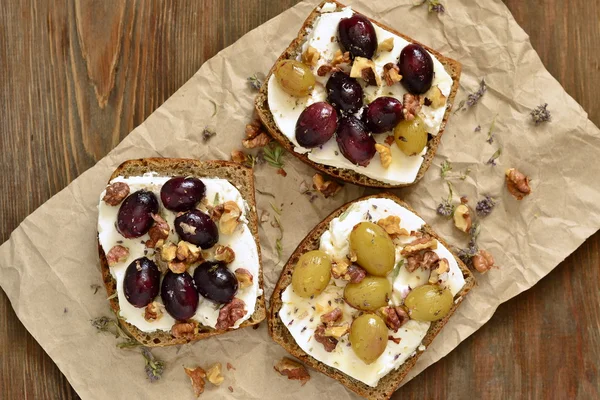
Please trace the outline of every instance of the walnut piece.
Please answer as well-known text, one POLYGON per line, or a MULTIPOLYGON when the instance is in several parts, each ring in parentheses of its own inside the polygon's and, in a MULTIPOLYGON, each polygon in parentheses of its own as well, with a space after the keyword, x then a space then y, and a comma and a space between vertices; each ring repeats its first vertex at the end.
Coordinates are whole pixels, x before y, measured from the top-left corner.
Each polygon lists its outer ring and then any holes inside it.
POLYGON ((400 223, 401 221, 400 217, 391 215, 383 219, 379 219, 376 224, 380 226, 393 238, 399 236, 408 236, 411 234, 405 229, 400 227, 400 223))
POLYGON ((377 52, 388 52, 393 50, 394 46, 394 41, 393 37, 389 37, 391 38, 386 39, 378 44, 377 52))
POLYGON ((414 95, 409 93, 405 93, 403 97, 403 108, 402 112, 404 116, 405 120, 411 121, 416 117, 421 110, 422 105, 421 104, 421 99, 419 95, 414 95))
POLYGON ((336 182, 331 180, 326 182, 321 174, 316 173, 313 177, 313 187, 319 192, 326 198, 333 196, 339 192, 343 187, 336 182))
POLYGON ((204 378, 206 377, 206 373, 201 367, 191 368, 184 367, 185 372, 190 378, 194 393, 197 398, 204 392, 205 383, 204 378))
POLYGON ((444 96, 438 86, 433 86, 425 95, 425 101, 428 101, 428 106, 435 109, 442 107, 446 105, 446 96, 444 96))
POLYGON ((307 65, 310 66, 314 67, 317 65, 318 61, 320 58, 320 53, 314 47, 310 46, 309 45, 307 49, 306 50, 302 55, 302 62, 307 65))
POLYGON ((222 307, 219 313, 215 329, 222 330, 230 328, 234 326, 235 322, 241 318, 246 314, 245 305, 244 301, 235 297, 231 302, 222 307))
POLYGON ((317 70, 317 75, 321 77, 325 76, 333 70, 336 68, 332 66, 327 64, 323 64, 325 65, 321 65, 317 70))
POLYGON ((176 322, 171 329, 171 335, 176 338, 182 338, 191 339, 194 335, 198 333, 198 327, 197 323, 193 322, 176 322))
POLYGON ((195 245, 185 241, 180 241, 177 246, 176 251, 176 259, 189 265, 203 259, 201 249, 195 245))
POLYGON ((362 78, 368 85, 372 85, 381 86, 381 79, 378 73, 377 73, 375 64, 372 60, 362 57, 355 57, 350 73, 350 77, 355 78, 362 78))
POLYGON ((303 386, 309 379, 310 381, 310 376, 306 368, 301 364, 286 357, 285 357, 278 361, 274 368, 277 372, 291 380, 299 380, 303 386))
POLYGON ((219 227, 220 231, 224 234, 232 234, 235 230, 239 224, 239 220, 242 214, 240 209, 237 203, 233 201, 228 201, 223 204, 223 210, 221 215, 219 219, 219 227))
POLYGON ((457 206, 454 212, 453 217, 455 227, 463 232, 467 233, 470 231, 472 224, 472 219, 470 211, 468 206, 464 204, 459 204, 461 205, 457 206))
POLYGON ((384 142, 388 145, 391 146, 395 141, 395 139, 393 135, 389 135, 385 138, 384 142))
POLYGON ((242 141, 242 143, 245 148, 252 149, 258 147, 263 147, 270 143, 271 139, 271 137, 267 134, 265 132, 261 132, 261 133, 252 139, 247 139, 242 141))
POLYGON ((229 263, 233 262, 235 259, 235 253, 233 249, 231 247, 222 245, 217 245, 215 249, 214 259, 217 261, 222 261, 228 264, 229 263))
POLYGON ((324 331, 323 335, 327 337, 332 337, 338 340, 342 337, 348 333, 349 333, 350 327, 348 323, 342 323, 344 324, 336 325, 331 325, 326 327, 324 331))
POLYGON ((121 203, 121 201, 127 197, 130 193, 130 189, 127 183, 121 182, 116 182, 107 186, 105 194, 103 198, 104 202, 111 206, 115 206, 121 203))
POLYGON ((188 266, 185 262, 179 261, 172 261, 167 263, 168 267, 173 273, 180 274, 186 271, 188 266))
POLYGON ((531 189, 529 183, 529 177, 528 177, 516 169, 515 168, 511 168, 506 171, 506 182, 507 188, 510 193, 515 199, 520 200, 531 193, 531 189))
POLYGON ((324 323, 332 323, 338 321, 342 316, 342 310, 338 307, 336 307, 336 308, 327 313, 321 315, 320 320, 324 323))
POLYGON ((331 65, 334 67, 340 64, 349 64, 351 61, 350 53, 346 52, 342 53, 342 51, 338 49, 334 54, 333 61, 332 59, 331 65))
POLYGON ((392 161, 392 155, 390 146, 379 144, 375 144, 375 148, 377 152, 378 152, 380 157, 381 165, 386 169, 391 165, 392 161))
POLYGON ((170 228, 168 224, 160 215, 156 214, 151 214, 151 215, 155 222, 148 232, 150 239, 146 241, 145 245, 149 248, 154 248, 162 246, 164 242, 169 236, 170 228))
POLYGON ((149 322, 153 322, 159 320, 163 315, 164 306, 160 303, 159 303, 155 301, 150 303, 146 306, 144 315, 144 319, 149 322))
POLYGON ((258 120, 254 120, 254 121, 250 123, 245 126, 245 139, 247 140, 251 140, 258 136, 259 134, 263 132, 261 122, 258 120))
POLYGON ((115 245, 110 249, 106 255, 107 262, 110 267, 116 264, 121 262, 125 262, 129 256, 129 249, 121 245, 115 245))
POLYGON ((162 261, 168 262, 173 261, 176 257, 178 246, 171 242, 170 242, 163 244, 163 245, 160 249, 160 256, 162 261))
POLYGON ((350 265, 350 263, 345 259, 335 259, 332 261, 332 265, 331 272, 332 274, 335 279, 339 279, 344 275, 346 274, 350 265))
POLYGON ((391 86, 396 83, 402 81, 402 75, 399 74, 399 67, 394 63, 391 62, 384 65, 383 70, 383 77, 385 82, 387 86, 391 86))
POLYGON ((406 269, 410 272, 414 272, 418 268, 425 270, 429 270, 432 268, 437 266, 439 261, 439 256, 434 252, 429 250, 415 253, 407 257, 407 262, 406 269))
POLYGON ((472 258, 473 265, 478 272, 482 273, 486 272, 495 266, 495 262, 493 257, 490 253, 485 250, 479 250, 477 254, 475 254, 472 258))
POLYGON ((231 160, 234 162, 241 164, 245 163, 247 159, 247 154, 240 150, 233 150, 231 153, 231 160))
POLYGON ((235 270, 235 275, 237 279, 239 284, 239 288, 242 289, 249 287, 253 284, 253 276, 247 269, 241 268, 239 268, 235 270))
POLYGON ((423 237, 418 238, 404 247, 401 252, 402 255, 410 255, 418 252, 424 250, 429 249, 433 250, 437 249, 437 240, 428 235, 424 235, 423 237))
POLYGON ((430 275, 428 282, 431 284, 435 284, 440 283, 440 275, 449 271, 449 264, 447 258, 443 258, 438 260, 440 261, 437 263, 437 267, 436 269, 432 269, 430 275))
POLYGON ((327 352, 331 352, 337 347, 338 340, 331 336, 327 336, 325 333, 325 325, 319 325, 315 331, 314 337, 317 342, 322 344, 327 352))
POLYGON ((208 381, 212 384, 216 386, 218 386, 222 384, 225 378, 224 377, 221 373, 222 371, 222 364, 217 362, 211 366, 210 366, 206 372, 206 377, 208 381))
POLYGON ((366 271, 361 267, 355 264, 353 264, 348 267, 347 272, 341 277, 345 280, 347 280, 351 283, 360 283, 366 276, 366 271))
POLYGON ((388 306, 380 308, 377 312, 384 321, 389 328, 395 332, 397 332, 399 328, 405 324, 410 318, 407 312, 404 308, 399 306, 393 307, 388 306))

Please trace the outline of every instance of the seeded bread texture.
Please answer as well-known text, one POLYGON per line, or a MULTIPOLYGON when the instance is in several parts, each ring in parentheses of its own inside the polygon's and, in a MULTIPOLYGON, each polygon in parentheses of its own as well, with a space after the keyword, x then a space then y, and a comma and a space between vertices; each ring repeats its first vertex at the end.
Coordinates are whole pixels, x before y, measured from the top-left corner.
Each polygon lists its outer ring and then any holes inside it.
MULTIPOLYGON (((344 205, 336 210, 315 227, 298 246, 284 267, 278 282, 271 297, 268 317, 268 330, 271 337, 292 355, 311 367, 339 381, 351 390, 366 398, 376 400, 389 399, 423 352, 419 350, 396 370, 390 372, 380 380, 377 387, 371 387, 317 360, 303 351, 297 343, 279 318, 278 313, 282 306, 281 294, 291 283, 291 279, 294 268, 301 255, 309 251, 318 249, 321 235, 328 229, 331 220, 339 216, 349 207, 356 202, 374 198, 386 198, 392 200, 416 214, 414 210, 399 198, 389 193, 382 193, 360 198, 344 205)), ((475 283, 475 279, 472 273, 456 255, 452 252, 465 278, 465 285, 454 297, 454 303, 448 315, 441 320, 432 323, 422 342, 424 346, 428 347, 450 318, 475 283)), ((424 225, 424 230, 450 250, 450 246, 433 231, 428 225, 424 225)))
POLYGON ((433 160, 440 142, 453 105, 454 99, 458 90, 461 71, 461 64, 457 61, 446 57, 435 50, 389 27, 369 18, 372 23, 401 37, 409 42, 421 45, 439 60, 453 80, 453 84, 447 100, 447 108, 441 124, 439 133, 428 141, 428 150, 414 182, 405 184, 390 184, 366 176, 352 170, 330 166, 315 162, 309 159, 308 155, 295 152, 294 145, 278 128, 274 120, 268 104, 268 82, 278 62, 284 59, 295 59, 301 54, 303 45, 316 19, 320 14, 318 10, 324 3, 335 3, 338 11, 346 6, 334 0, 326 0, 314 9, 303 24, 298 35, 276 61, 266 78, 255 100, 255 107, 262 122, 272 136, 276 140, 289 152, 314 168, 335 178, 351 183, 364 186, 384 188, 395 188, 409 186, 419 181, 424 175, 430 166, 433 160))
MULTIPOLYGON (((260 262, 261 257, 258 233, 258 224, 255 199, 254 180, 252 170, 239 164, 225 161, 201 161, 189 159, 147 158, 146 159, 130 160, 124 162, 113 173, 109 181, 119 176, 129 177, 141 175, 148 172, 155 172, 163 176, 192 176, 200 178, 210 178, 215 177, 227 180, 238 189, 244 199, 248 203, 250 210, 247 216, 248 225, 256 243, 260 262)), ((220 330, 200 325, 198 333, 189 338, 175 338, 168 332, 159 330, 151 333, 143 332, 119 317, 120 324, 137 340, 145 346, 158 347, 183 344, 216 335, 222 334, 234 329, 220 330)), ((114 312, 119 315, 119 301, 116 295, 116 282, 111 274, 105 254, 99 242, 98 243, 99 254, 103 279, 110 300, 110 304, 114 312)), ((254 312, 249 319, 243 322, 238 329, 259 324, 266 316, 266 311, 264 295, 259 295, 254 312)), ((259 266, 259 288, 263 290, 263 277, 262 266, 259 266)))

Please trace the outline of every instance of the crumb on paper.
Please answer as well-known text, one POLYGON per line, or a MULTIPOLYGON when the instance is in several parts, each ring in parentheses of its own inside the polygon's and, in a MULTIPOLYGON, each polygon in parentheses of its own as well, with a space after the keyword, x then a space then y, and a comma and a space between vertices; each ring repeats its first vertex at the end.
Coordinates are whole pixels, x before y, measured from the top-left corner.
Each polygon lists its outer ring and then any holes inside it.
POLYGON ((306 368, 301 364, 286 357, 285 357, 278 361, 274 368, 277 372, 291 380, 299 380, 303 386, 307 381, 310 380, 310 376, 306 368))

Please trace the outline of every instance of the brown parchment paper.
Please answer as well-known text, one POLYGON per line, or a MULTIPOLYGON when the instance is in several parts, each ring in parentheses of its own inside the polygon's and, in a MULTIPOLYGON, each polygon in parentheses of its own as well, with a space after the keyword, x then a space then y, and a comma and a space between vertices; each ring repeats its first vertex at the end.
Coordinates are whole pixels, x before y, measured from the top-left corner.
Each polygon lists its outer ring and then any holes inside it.
MULTIPOLYGON (((534 285, 600 227, 600 194, 598 189, 600 134, 587 115, 544 68, 529 41, 501 1, 456 0, 448 2, 446 15, 427 14, 426 7, 412 9, 410 0, 368 1, 347 1, 357 9, 462 62, 463 72, 457 103, 475 90, 484 76, 489 89, 476 107, 452 116, 433 165, 419 185, 398 192, 441 234, 457 245, 463 239, 450 222, 435 215, 435 208, 448 189, 438 173, 442 160, 452 161, 455 193, 475 200, 487 193, 500 201, 494 212, 482 224, 480 245, 492 252, 501 268, 477 278, 479 283, 408 376, 415 375, 453 349, 487 321, 499 304, 534 285), (514 165, 532 177, 533 195, 520 203, 511 198, 503 187, 503 171, 514 165), (537 127, 531 123, 528 111, 547 101, 554 121, 537 127), (496 142, 492 145, 485 143, 487 129, 496 114, 496 142), (484 165, 500 143, 504 149, 496 167, 484 165), (466 167, 472 170, 464 181, 456 177, 466 167), (473 131, 477 125, 483 126, 480 134, 473 131)), ((89 285, 101 283, 96 247, 97 200, 114 168, 126 159, 152 156, 228 159, 231 149, 239 148, 245 125, 252 116, 254 94, 245 79, 256 72, 266 72, 291 40, 316 2, 300 4, 254 30, 204 64, 190 80, 102 160, 24 220, 0 250, 0 282, 21 321, 61 369, 80 396, 86 399, 128 398, 133 399, 192 398, 191 386, 181 367, 231 362, 237 369, 225 372, 226 382, 219 388, 208 385, 203 398, 259 399, 286 398, 350 399, 356 397, 336 382, 314 371, 311 380, 303 387, 274 373, 273 364, 286 352, 268 338, 265 322, 257 330, 245 329, 178 348, 163 348, 152 351, 168 365, 162 379, 153 385, 145 378, 143 357, 136 351, 116 349, 114 336, 96 333, 89 320, 110 313, 104 289, 95 294, 89 285), (218 135, 204 146, 200 137, 205 126, 215 129, 218 135)), ((300 181, 310 181, 314 171, 288 154, 285 159, 288 176, 284 178, 267 165, 255 169, 257 188, 276 194, 276 203, 283 206, 283 261, 310 229, 336 207, 363 194, 364 189, 349 185, 334 199, 310 201, 299 192, 300 181)), ((274 245, 278 232, 267 223, 261 229, 266 293, 269 297, 284 261, 278 263, 274 245)), ((258 210, 269 209, 270 198, 257 194, 258 210)))

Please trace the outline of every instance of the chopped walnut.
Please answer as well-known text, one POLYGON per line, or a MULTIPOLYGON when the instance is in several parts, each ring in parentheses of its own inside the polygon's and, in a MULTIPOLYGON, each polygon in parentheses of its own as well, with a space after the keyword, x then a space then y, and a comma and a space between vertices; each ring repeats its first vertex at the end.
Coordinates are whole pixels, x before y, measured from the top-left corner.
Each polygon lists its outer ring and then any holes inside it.
POLYGON ((380 157, 381 165, 386 169, 391 165, 392 161, 392 155, 390 146, 379 144, 375 144, 375 148, 377 152, 378 152, 380 157))
POLYGON ((355 264, 353 264, 348 267, 347 272, 341 277, 345 280, 347 280, 351 283, 360 283, 366 276, 366 271, 361 267, 355 264))
POLYGON ((432 269, 430 274, 429 281, 430 284, 435 284, 440 282, 440 275, 449 271, 449 264, 447 259, 446 258, 442 258, 441 260, 440 258, 436 269, 432 269))
POLYGON ((395 141, 395 139, 393 135, 389 135, 385 138, 384 142, 388 145, 391 146, 395 141))
POLYGON ((383 219, 379 219, 376 224, 380 226, 393 238, 399 236, 408 236, 411 234, 405 229, 400 227, 400 221, 401 223, 400 217, 391 215, 383 219))
POLYGON ((322 315, 321 314, 320 320, 324 323, 332 323, 338 321, 342 316, 342 310, 338 307, 336 307, 336 308, 329 312, 322 315))
POLYGON ((332 265, 331 272, 334 278, 338 279, 340 278, 347 273, 350 263, 345 259, 334 259, 332 263, 332 265))
POLYGON ((168 262, 172 261, 176 258, 178 246, 171 242, 170 242, 163 244, 163 245, 160 249, 160 256, 162 261, 168 262))
POLYGON ((486 272, 495 266, 495 262, 493 257, 490 253, 485 250, 479 250, 477 254, 475 254, 472 258, 473 265, 478 272, 482 273, 486 272))
POLYGON ((130 189, 127 183, 121 182, 116 182, 109 185, 106 189, 105 196, 104 194, 103 201, 111 206, 115 206, 121 203, 121 201, 127 197, 130 193, 130 189))
POLYGON ((349 332, 350 328, 349 324, 347 323, 342 323, 344 324, 327 326, 324 331, 323 335, 327 337, 332 337, 338 340, 349 332))
POLYGON ((235 322, 241 318, 246 314, 245 305, 244 301, 235 297, 233 300, 220 309, 217 321, 215 328, 218 330, 222 330, 230 328, 234 326, 235 322))
POLYGON ((472 219, 470 211, 468 206, 464 204, 459 204, 461 205, 457 206, 454 212, 453 217, 455 227, 463 232, 468 233, 471 229, 472 223, 472 219))
POLYGON ((405 93, 403 97, 403 108, 402 112, 404 116, 405 120, 410 121, 414 119, 421 110, 422 105, 421 104, 421 99, 419 95, 414 95, 409 93, 405 93))
POLYGON ((177 260, 181 261, 188 265, 196 262, 203 259, 201 249, 197 246, 185 241, 180 241, 177 246, 176 252, 176 256, 177 260))
POLYGON ((325 76, 333 70, 335 69, 333 66, 327 64, 320 66, 317 70, 317 75, 321 77, 325 76))
POLYGON ((150 239, 146 241, 145 245, 149 248, 153 248, 163 246, 164 242, 169 236, 170 228, 168 224, 160 215, 156 214, 151 214, 151 215, 155 222, 148 232, 150 239))
POLYGON ((242 143, 245 148, 252 149, 258 147, 263 147, 267 145, 271 141, 271 137, 267 134, 265 132, 261 132, 259 135, 252 139, 247 139, 242 141, 242 143))
POLYGON ((445 106, 446 102, 446 97, 442 93, 438 86, 433 86, 425 95, 425 101, 429 101, 427 105, 435 109, 445 106))
POLYGON ((282 176, 285 177, 287 176, 287 172, 282 168, 278 168, 276 172, 277 174, 282 176))
POLYGON ((352 60, 351 61, 350 52, 344 52, 343 54, 341 50, 337 50, 334 54, 334 57, 331 63, 332 66, 334 67, 340 64, 350 64, 352 60))
POLYGON ((241 215, 241 211, 237 203, 233 201, 228 201, 223 204, 223 211, 220 217, 219 222, 219 227, 221 232, 225 234, 232 234, 238 226, 241 215))
POLYGON ((206 377, 208 381, 212 384, 216 386, 218 386, 222 384, 225 378, 224 377, 221 373, 222 371, 222 364, 217 362, 207 369, 206 373, 206 377))
POLYGON ((407 259, 406 269, 410 272, 414 272, 418 268, 425 270, 429 270, 433 267, 436 266, 439 261, 439 256, 434 252, 429 250, 427 251, 422 251, 408 256, 407 259))
POLYGON ((393 335, 389 335, 388 338, 388 340, 390 340, 394 342, 395 344, 399 344, 401 342, 401 338, 397 338, 392 336, 393 335))
POLYGON ((437 240, 428 235, 424 235, 424 236, 416 239, 412 242, 408 244, 402 249, 401 254, 404 255, 410 255, 426 249, 433 249, 431 250, 437 249, 437 240))
POLYGON ((310 66, 314 67, 317 65, 318 61, 320 58, 320 54, 316 49, 311 46, 309 46, 306 50, 302 55, 302 62, 307 65, 310 66))
POLYGON ((383 70, 383 77, 385 82, 387 86, 391 86, 396 83, 402 81, 402 75, 399 74, 399 67, 394 63, 391 62, 384 65, 383 70))
POLYGON ((188 266, 185 262, 179 261, 172 261, 167 263, 168 267, 173 273, 180 274, 186 271, 188 267, 188 266))
POLYGON ((325 325, 319 325, 315 331, 314 336, 315 340, 323 345, 327 352, 331 352, 337 347, 338 340, 333 337, 325 335, 325 325))
POLYGON ((354 263, 355 262, 357 261, 357 254, 351 249, 348 255, 347 256, 350 261, 354 263))
POLYGON ((381 79, 376 70, 375 64, 372 60, 362 57, 356 57, 352 66, 350 73, 350 77, 355 78, 362 78, 368 85, 372 85, 381 86, 381 79))
POLYGON ((171 335, 176 338, 181 338, 192 339, 194 335, 198 333, 198 324, 194 322, 176 322, 171 329, 171 335))
POLYGON ((222 245, 217 245, 215 249, 215 252, 214 257, 216 261, 222 261, 226 263, 230 263, 234 261, 235 259, 235 253, 233 249, 231 247, 222 245))
POLYGON ((261 134, 263 132, 261 124, 259 120, 254 120, 254 121, 250 123, 245 126, 245 139, 247 140, 251 140, 255 138, 261 134))
POLYGON ((309 379, 310 381, 310 376, 307 370, 303 365, 288 358, 284 357, 273 367, 277 372, 291 380, 299 380, 303 386, 309 379))
POLYGON ((389 329, 393 330, 395 333, 402 326, 410 319, 408 314, 405 309, 399 306, 393 307, 383 307, 378 310, 378 314, 382 317, 389 329))
POLYGON ((528 177, 516 169, 515 168, 511 168, 506 171, 506 182, 507 188, 510 193, 515 199, 520 200, 531 193, 531 189, 529 183, 529 177, 528 177))
POLYGON ((331 180, 326 182, 321 174, 316 173, 313 177, 313 187, 319 192, 326 198, 333 196, 339 192, 343 187, 336 182, 331 180))
POLYGON ((251 286, 253 282, 253 275, 246 269, 242 268, 239 268, 235 270, 235 275, 238 281, 240 290, 251 286))
POLYGON ((394 46, 394 41, 393 37, 389 37, 391 38, 386 39, 378 44, 378 47, 377 52, 389 52, 393 50, 394 46))
POLYGON ((120 262, 125 262, 129 256, 129 249, 121 245, 115 245, 110 249, 106 255, 107 262, 110 267, 120 262))
POLYGON ((247 155, 243 151, 237 150, 233 150, 231 153, 231 160, 234 162, 241 164, 245 163, 247 159, 247 155))
POLYGON ((149 322, 153 322, 159 320, 163 315, 164 306, 160 303, 159 303, 155 301, 150 303, 146 306, 144 315, 144 319, 149 322))
POLYGON ((205 383, 204 378, 206 377, 206 373, 201 367, 191 368, 184 367, 185 372, 189 377, 191 381, 195 396, 198 397, 204 392, 205 383))

